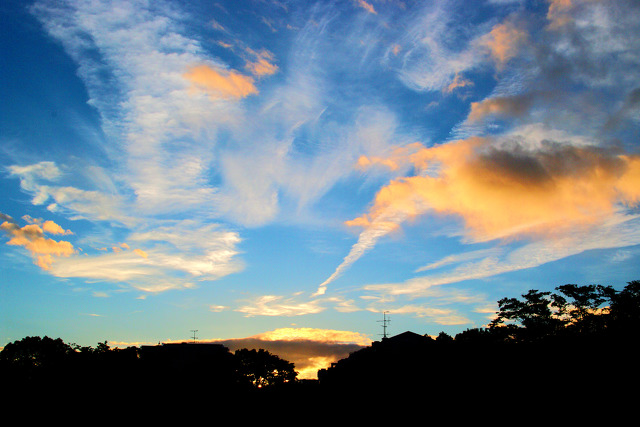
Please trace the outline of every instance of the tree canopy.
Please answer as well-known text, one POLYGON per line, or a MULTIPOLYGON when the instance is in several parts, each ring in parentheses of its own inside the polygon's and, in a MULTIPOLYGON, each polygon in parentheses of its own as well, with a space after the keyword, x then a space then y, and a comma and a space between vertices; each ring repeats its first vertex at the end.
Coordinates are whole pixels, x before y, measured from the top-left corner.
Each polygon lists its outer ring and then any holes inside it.
POLYGON ((256 387, 259 388, 291 382, 296 380, 297 373, 294 369, 294 364, 278 357, 263 349, 256 350, 254 349, 240 349, 235 351, 235 356, 238 362, 240 374, 256 387))
POLYGON ((640 281, 630 281, 623 290, 619 291, 610 286, 566 284, 555 288, 558 293, 544 292, 533 289, 528 291, 519 298, 503 298, 498 301, 499 309, 496 316, 489 324, 490 331, 496 334, 502 334, 511 339, 522 341, 537 340, 552 336, 611 334, 638 324, 640 320, 640 281))

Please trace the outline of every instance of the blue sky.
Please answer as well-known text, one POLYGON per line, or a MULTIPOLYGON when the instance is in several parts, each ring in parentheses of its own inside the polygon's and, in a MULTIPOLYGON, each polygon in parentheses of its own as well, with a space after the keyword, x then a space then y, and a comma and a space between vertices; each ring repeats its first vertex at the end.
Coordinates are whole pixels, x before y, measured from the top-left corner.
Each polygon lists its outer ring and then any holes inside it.
POLYGON ((296 366, 317 367, 345 349, 380 339, 382 312, 389 312, 389 333, 452 334, 487 324, 497 309, 497 299, 521 295, 529 289, 550 290, 567 283, 611 285, 618 288, 639 277, 640 125, 640 5, 633 0, 339 1, 8 1, 2 2, 0 90, 1 279, 1 344, 32 335, 49 335, 86 346, 107 340, 115 346, 187 340, 196 329, 198 339, 242 343, 252 340, 312 348, 296 366))

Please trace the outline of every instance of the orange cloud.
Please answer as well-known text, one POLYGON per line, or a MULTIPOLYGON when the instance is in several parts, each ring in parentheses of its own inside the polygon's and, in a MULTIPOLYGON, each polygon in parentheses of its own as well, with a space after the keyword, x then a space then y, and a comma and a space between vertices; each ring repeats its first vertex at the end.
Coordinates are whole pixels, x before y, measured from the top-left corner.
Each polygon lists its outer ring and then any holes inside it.
POLYGON ((488 115, 496 115, 519 116, 528 110, 531 103, 531 99, 523 96, 515 96, 511 97, 501 97, 489 98, 479 102, 472 102, 468 120, 472 122, 476 122, 481 120, 488 115))
POLYGON ((278 69, 277 65, 271 64, 266 58, 261 58, 256 61, 247 63, 247 68, 254 76, 260 77, 274 74, 278 69))
POLYGON ((418 151, 424 147, 419 143, 413 143, 402 147, 398 147, 393 150, 390 156, 386 157, 372 156, 374 157, 360 156, 357 162, 357 167, 362 170, 367 169, 375 165, 381 165, 391 170, 396 170, 403 165, 407 164, 410 156, 413 152, 418 151))
MULTIPOLYGON (((574 18, 571 16, 575 6, 575 0, 549 0, 549 7, 547 13, 547 19, 549 22, 548 28, 553 30, 558 29, 572 22, 574 18)), ((601 0, 581 0, 577 3, 597 2, 601 0)))
POLYGON ((356 0, 356 2, 358 5, 360 7, 364 9, 368 12, 373 14, 377 14, 377 13, 372 5, 364 0, 356 0))
POLYGON ((270 75, 274 74, 278 71, 278 67, 272 63, 274 61, 274 57, 272 53, 264 49, 258 52, 256 52, 250 49, 247 49, 248 52, 256 57, 256 61, 247 61, 246 67, 253 75, 257 77, 261 77, 270 75))
POLYGON ((554 29, 558 28, 565 25, 571 21, 571 17, 569 13, 573 6, 572 0, 549 0, 549 6, 547 14, 547 18, 549 21, 549 28, 554 29))
POLYGON ((252 337, 268 341, 284 341, 307 340, 331 343, 351 343, 366 346, 371 344, 371 340, 365 336, 356 332, 337 330, 333 330, 309 328, 280 328, 275 330, 266 332, 252 337))
POLYGON ((481 40, 481 44, 487 48, 499 67, 501 67, 512 58, 516 55, 520 45, 526 40, 527 36, 526 32, 516 28, 514 24, 508 22, 494 26, 492 30, 481 40))
POLYGON ((259 93, 254 84, 253 78, 242 74, 232 70, 218 70, 206 65, 193 66, 189 71, 184 74, 184 77, 192 83, 194 87, 209 92, 212 96, 226 98, 244 98, 250 95, 259 93))
POLYGON ((372 341, 364 335, 355 332, 334 330, 328 330, 309 328, 282 328, 245 338, 211 341, 223 344, 232 351, 243 348, 254 349, 264 349, 286 360, 293 362, 300 379, 316 379, 318 370, 329 367, 331 363, 347 357, 352 352, 370 345, 372 341))
POLYGON ((69 234, 73 234, 70 230, 65 230, 60 226, 54 222, 50 220, 46 220, 43 224, 42 228, 44 232, 51 234, 62 234, 64 235, 69 234))
MULTIPOLYGON (((360 333, 348 331, 307 328, 282 328, 244 338, 218 339, 212 339, 198 340, 202 343, 218 343, 224 345, 232 352, 238 349, 263 349, 286 360, 294 363, 299 379, 316 379, 318 370, 329 367, 332 363, 347 357, 350 353, 371 345, 372 340, 360 333)), ((147 344, 151 343, 130 343, 118 342, 117 347, 127 347, 132 345, 147 344)), ((164 343, 175 342, 182 342, 169 340, 164 343)))
MULTIPOLYGON (((49 270, 54 260, 53 256, 61 256, 68 257, 77 252, 71 243, 66 241, 56 241, 44 236, 44 230, 37 224, 30 224, 20 227, 15 222, 5 221, 0 226, 0 227, 10 238, 7 245, 21 246, 28 250, 35 259, 34 263, 45 270, 49 270)), ((65 232, 60 233, 61 227, 51 221, 47 221, 45 224, 50 223, 45 227, 50 230, 54 230, 53 234, 65 234, 65 232)))
POLYGON ((148 258, 148 254, 144 251, 140 249, 134 249, 133 252, 145 259, 148 258))
POLYGON ((468 86, 473 86, 473 82, 467 79, 465 79, 457 73, 456 73, 453 81, 447 86, 445 90, 448 94, 452 92, 456 89, 468 86))
POLYGON ((424 171, 437 166, 437 174, 420 174, 395 180, 379 191, 370 212, 346 224, 370 227, 381 219, 385 221, 391 211, 399 218, 409 218, 429 212, 457 216, 463 220, 468 237, 478 241, 527 235, 550 235, 571 231, 577 227, 594 225, 614 214, 620 205, 636 205, 640 200, 640 157, 610 153, 596 147, 573 147, 549 143, 536 150, 526 150, 520 147, 500 148, 491 146, 489 139, 473 138, 424 149, 412 155, 411 160, 416 167, 424 171))

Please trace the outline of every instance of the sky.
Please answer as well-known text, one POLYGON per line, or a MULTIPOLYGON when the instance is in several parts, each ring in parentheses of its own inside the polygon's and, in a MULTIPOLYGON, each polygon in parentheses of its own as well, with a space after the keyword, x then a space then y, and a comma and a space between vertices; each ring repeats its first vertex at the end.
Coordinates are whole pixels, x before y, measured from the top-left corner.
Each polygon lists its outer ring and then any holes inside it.
POLYGON ((296 363, 302 377, 314 377, 316 369, 382 337, 384 324, 390 336, 409 330, 421 334, 456 333, 485 326, 495 315, 499 298, 519 296, 530 289, 550 291, 565 283, 610 285, 619 290, 640 275, 640 5, 636 0, 490 0, 476 1, 346 0, 336 1, 238 0, 151 1, 139 0, 6 0, 0 3, 0 264, 0 346, 27 336, 48 336, 85 346, 105 341, 121 346, 192 340, 267 348, 296 363))

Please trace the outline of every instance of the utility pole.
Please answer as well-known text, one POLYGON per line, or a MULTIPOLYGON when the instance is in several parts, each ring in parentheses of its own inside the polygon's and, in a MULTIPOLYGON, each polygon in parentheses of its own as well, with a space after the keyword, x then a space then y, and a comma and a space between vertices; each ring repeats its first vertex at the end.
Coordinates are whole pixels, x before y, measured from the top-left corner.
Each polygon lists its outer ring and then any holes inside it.
POLYGON ((387 315, 388 311, 384 311, 383 314, 383 320, 380 321, 380 320, 377 322, 382 322, 383 332, 382 337, 383 335, 383 339, 387 339, 387 325, 390 321, 391 320, 387 318, 387 315))
POLYGON ((198 333, 198 330, 191 330, 191 331, 193 334, 193 342, 195 343, 197 339, 196 334, 197 331, 198 333))

